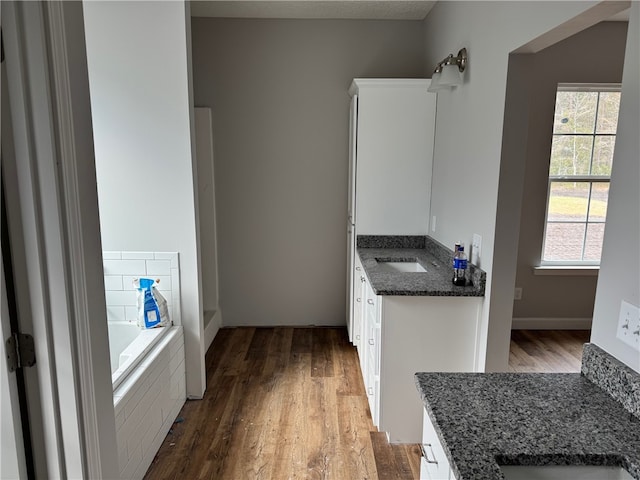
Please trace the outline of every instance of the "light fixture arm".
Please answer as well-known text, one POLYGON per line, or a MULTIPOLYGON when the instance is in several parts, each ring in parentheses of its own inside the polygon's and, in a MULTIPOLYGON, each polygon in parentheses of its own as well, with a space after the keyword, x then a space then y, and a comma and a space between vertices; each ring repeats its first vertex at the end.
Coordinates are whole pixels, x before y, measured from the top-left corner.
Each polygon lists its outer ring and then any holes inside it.
POLYGON ((467 52, 466 48, 462 48, 458 53, 455 58, 451 53, 444 59, 437 64, 434 73, 438 73, 441 72, 443 67, 447 65, 457 65, 459 70, 461 73, 465 70, 468 60, 467 52))

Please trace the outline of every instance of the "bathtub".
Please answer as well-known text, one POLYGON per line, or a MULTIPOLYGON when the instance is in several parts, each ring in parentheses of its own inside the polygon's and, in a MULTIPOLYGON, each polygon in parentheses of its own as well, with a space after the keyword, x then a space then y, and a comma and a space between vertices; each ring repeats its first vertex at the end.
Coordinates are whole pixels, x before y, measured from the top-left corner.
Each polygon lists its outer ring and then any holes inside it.
MULTIPOLYGON (((113 393, 117 448, 120 478, 130 480, 142 480, 186 400, 184 335, 182 326, 173 326, 142 331, 133 343, 137 343, 141 338, 157 336, 157 339, 146 354, 139 356, 135 366, 130 366, 130 372, 123 375, 113 393)), ((127 356, 128 346, 121 355, 127 356)))
POLYGON ((114 391, 124 380, 129 373, 133 370, 160 339, 169 329, 164 327, 160 327, 146 330, 139 327, 136 324, 127 322, 109 322, 108 327, 109 345, 112 376, 112 385, 114 391))

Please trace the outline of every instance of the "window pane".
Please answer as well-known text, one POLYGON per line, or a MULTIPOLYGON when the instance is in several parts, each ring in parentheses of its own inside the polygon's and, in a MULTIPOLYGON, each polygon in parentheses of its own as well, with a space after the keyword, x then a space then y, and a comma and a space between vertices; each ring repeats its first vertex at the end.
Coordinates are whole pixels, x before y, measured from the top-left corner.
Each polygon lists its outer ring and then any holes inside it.
POLYGON ((591 196, 589 211, 589 221, 600 221, 604 222, 606 219, 608 201, 609 187, 609 182, 593 182, 591 196))
POLYGON ((582 261, 582 251, 585 229, 585 224, 581 223, 548 223, 546 233, 544 254, 543 256, 545 261, 582 261))
POLYGON ((588 201, 589 197, 589 182, 552 182, 550 186, 549 201, 547 219, 549 221, 586 221, 588 201))
POLYGON ((598 111, 597 127, 596 132, 599 133, 604 133, 615 134, 617 129, 617 124, 620 101, 620 92, 601 92, 600 95, 598 111))
POLYGON ((554 136, 553 139, 550 164, 550 175, 585 175, 589 174, 593 137, 587 137, 568 135, 570 136, 554 136))
POLYGON ((591 175, 601 175, 610 176, 615 144, 615 137, 609 136, 596 136, 593 153, 592 170, 591 175))
POLYGON ((587 224, 587 230, 585 246, 584 260, 599 261, 601 257, 603 239, 605 223, 587 224))
POLYGON ((598 92, 582 92, 560 91, 557 92, 554 122, 554 133, 593 133, 595 124, 595 115, 598 96, 598 92))

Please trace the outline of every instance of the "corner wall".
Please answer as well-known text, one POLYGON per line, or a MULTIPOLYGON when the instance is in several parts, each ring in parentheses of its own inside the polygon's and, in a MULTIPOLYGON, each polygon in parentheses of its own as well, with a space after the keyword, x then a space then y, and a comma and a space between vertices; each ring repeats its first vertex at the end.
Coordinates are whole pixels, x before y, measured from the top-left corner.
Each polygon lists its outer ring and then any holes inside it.
POLYGON ((429 233, 444 245, 453 245, 457 239, 471 245, 472 234, 477 233, 484 237, 480 265, 487 273, 487 287, 482 316, 479 364, 487 371, 503 371, 507 369, 517 250, 521 190, 511 184, 500 199, 502 205, 515 205, 515 219, 498 214, 498 188, 507 177, 500 178, 507 72, 509 54, 534 40, 532 48, 540 49, 565 38, 613 14, 610 2, 438 2, 424 21, 427 73, 430 74, 436 62, 463 47, 468 48, 469 62, 463 85, 451 91, 438 92, 438 97, 431 211, 437 218, 437 229, 429 233))
MULTIPOLYGON (((546 276, 534 275, 533 267, 539 265, 542 249, 547 198, 549 163, 552 141, 552 129, 555 107, 555 100, 558 83, 621 83, 625 53, 627 22, 602 22, 534 55, 517 55, 532 65, 525 80, 528 84, 529 108, 527 131, 526 159, 518 250, 516 285, 523 288, 523 298, 514 302, 513 317, 539 319, 540 327, 544 326, 544 319, 565 318, 592 318, 596 290, 597 276, 546 276)), ((518 111, 513 111, 512 119, 518 115, 518 111)))
POLYGON ((181 266, 181 301, 186 353, 187 396, 200 398, 205 387, 204 345, 196 236, 196 213, 191 143, 188 66, 187 20, 184 1, 113 2, 87 1, 83 3, 84 11, 88 64, 95 147, 102 244, 104 250, 123 251, 179 251, 181 266))
POLYGON ((601 266, 596 295, 591 341, 636 371, 640 373, 640 353, 616 338, 616 333, 621 300, 640 307, 640 139, 638 134, 640 127, 640 2, 633 2, 628 30, 617 138, 612 171, 610 192, 601 266))
POLYGON ((192 22, 195 106, 211 107, 213 118, 216 208, 218 239, 220 305, 226 326, 249 325, 345 325, 349 106, 350 99, 347 91, 354 77, 421 77, 423 65, 422 21, 278 20, 194 18, 192 22))

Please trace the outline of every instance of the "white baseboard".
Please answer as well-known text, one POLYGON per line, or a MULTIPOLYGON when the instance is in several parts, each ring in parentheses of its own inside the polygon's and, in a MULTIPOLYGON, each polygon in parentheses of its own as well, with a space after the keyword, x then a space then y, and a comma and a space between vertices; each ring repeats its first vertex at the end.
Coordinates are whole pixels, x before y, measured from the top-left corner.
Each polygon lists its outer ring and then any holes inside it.
POLYGON ((208 350, 222 324, 221 310, 219 309, 213 311, 205 311, 204 316, 204 330, 205 352, 208 350))
POLYGON ((512 318, 512 330, 591 330, 592 318, 565 318, 561 317, 557 318, 534 317, 530 318, 512 318))

